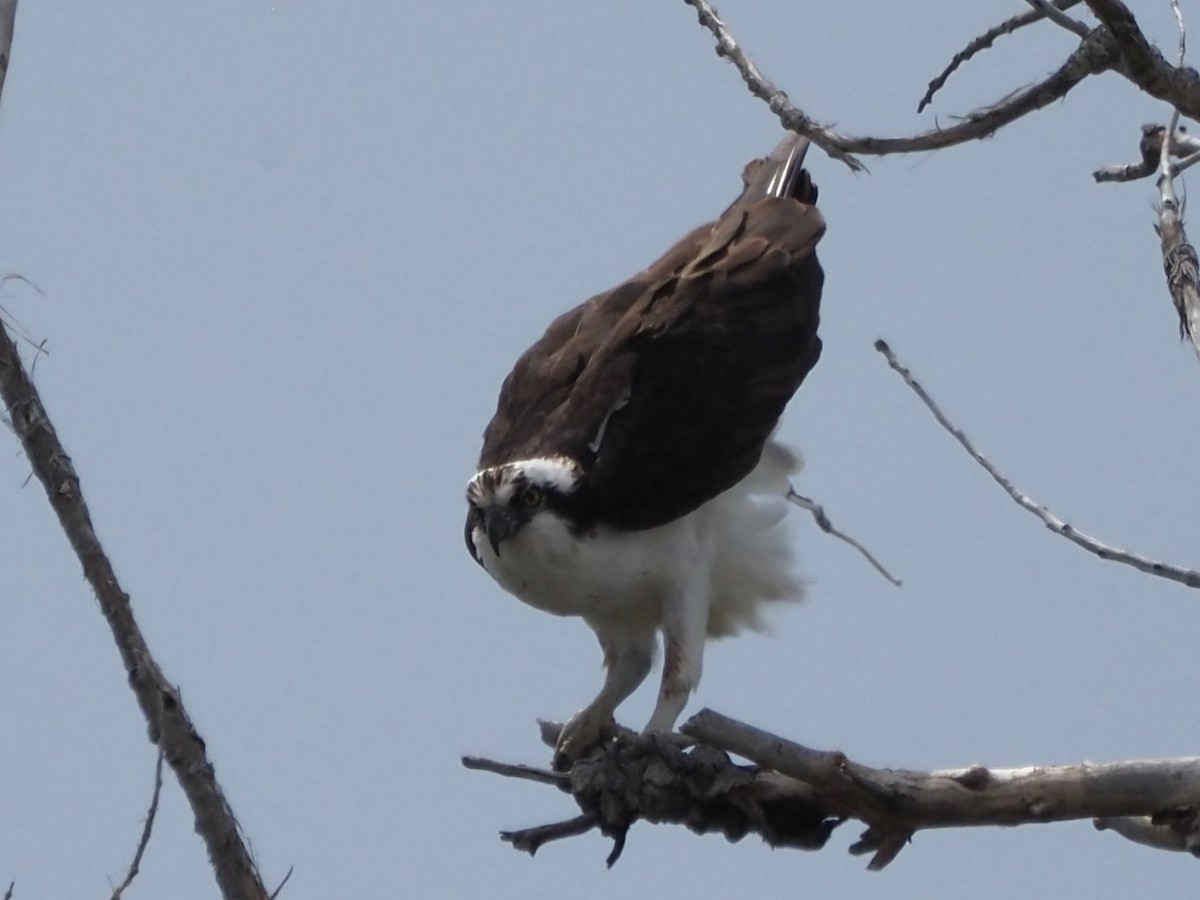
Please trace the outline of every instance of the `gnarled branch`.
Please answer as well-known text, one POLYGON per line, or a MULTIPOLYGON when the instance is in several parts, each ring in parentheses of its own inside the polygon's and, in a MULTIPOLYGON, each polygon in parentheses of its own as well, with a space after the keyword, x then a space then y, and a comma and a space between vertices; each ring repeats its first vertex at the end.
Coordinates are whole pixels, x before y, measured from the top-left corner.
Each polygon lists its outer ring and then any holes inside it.
POLYGON ((562 781, 552 772, 465 757, 468 767, 526 779, 535 770, 574 796, 582 814, 564 821, 501 834, 503 839, 532 855, 544 843, 597 829, 615 840, 610 866, 619 855, 630 827, 638 820, 684 825, 699 834, 716 830, 735 842, 752 831, 772 845, 813 850, 824 847, 836 826, 850 817, 866 824, 867 828, 849 850, 854 855, 872 853, 869 869, 878 870, 889 864, 917 831, 936 828, 1029 824, 1091 819, 1098 830, 1110 830, 1151 846, 1200 853, 1196 806, 1200 801, 1200 757, 999 769, 980 766, 932 771, 874 768, 851 760, 844 753, 812 749, 706 709, 682 725, 683 735, 619 737, 577 762, 562 781), (753 766, 734 765, 730 753, 749 759, 753 766))
POLYGON ((1108 34, 1095 28, 1060 67, 1042 82, 1015 92, 992 106, 966 114, 954 127, 934 129, 907 137, 879 137, 844 135, 814 120, 791 102, 787 95, 766 78, 741 47, 708 0, 684 0, 695 8, 700 22, 716 38, 718 54, 732 61, 753 94, 763 100, 787 129, 806 136, 833 158, 844 162, 856 171, 865 167, 853 154, 886 155, 934 150, 988 137, 1004 126, 1063 97, 1086 77, 1113 67, 1119 57, 1108 34))

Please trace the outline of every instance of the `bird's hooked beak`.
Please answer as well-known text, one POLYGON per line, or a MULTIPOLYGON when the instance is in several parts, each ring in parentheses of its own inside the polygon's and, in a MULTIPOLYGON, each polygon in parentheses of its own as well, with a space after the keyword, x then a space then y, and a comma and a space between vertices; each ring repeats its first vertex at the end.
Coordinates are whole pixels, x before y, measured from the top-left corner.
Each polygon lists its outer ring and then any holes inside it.
POLYGON ((498 558, 500 554, 500 544, 518 530, 521 524, 515 515, 509 510, 500 506, 491 506, 484 514, 484 528, 489 544, 498 558))

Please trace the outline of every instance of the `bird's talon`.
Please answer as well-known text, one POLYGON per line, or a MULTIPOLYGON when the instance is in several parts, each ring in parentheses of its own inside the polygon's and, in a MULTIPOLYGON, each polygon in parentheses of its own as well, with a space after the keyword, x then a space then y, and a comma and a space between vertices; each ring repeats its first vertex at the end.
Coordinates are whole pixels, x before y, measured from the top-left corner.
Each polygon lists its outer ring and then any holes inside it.
POLYGON ((574 716, 565 724, 560 734, 552 761, 553 768, 558 771, 568 771, 575 762, 586 756, 598 746, 612 739, 618 728, 612 716, 600 717, 585 709, 574 716))

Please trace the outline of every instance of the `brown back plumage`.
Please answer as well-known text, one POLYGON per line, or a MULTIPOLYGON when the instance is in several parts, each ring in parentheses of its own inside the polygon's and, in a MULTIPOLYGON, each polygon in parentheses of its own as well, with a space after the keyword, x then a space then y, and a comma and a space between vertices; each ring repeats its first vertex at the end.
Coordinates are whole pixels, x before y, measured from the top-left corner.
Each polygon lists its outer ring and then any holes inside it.
POLYGON ((586 475, 573 504, 581 518, 627 529, 652 528, 684 515, 744 478, 756 466, 764 445, 786 405, 819 357, 821 346, 817 333, 823 274, 814 250, 826 227, 815 205, 817 191, 801 165, 808 142, 791 134, 764 160, 754 160, 745 168, 743 194, 715 221, 693 230, 643 273, 561 315, 522 356, 503 384, 496 414, 485 431, 480 467, 540 456, 566 455, 580 463, 586 475))

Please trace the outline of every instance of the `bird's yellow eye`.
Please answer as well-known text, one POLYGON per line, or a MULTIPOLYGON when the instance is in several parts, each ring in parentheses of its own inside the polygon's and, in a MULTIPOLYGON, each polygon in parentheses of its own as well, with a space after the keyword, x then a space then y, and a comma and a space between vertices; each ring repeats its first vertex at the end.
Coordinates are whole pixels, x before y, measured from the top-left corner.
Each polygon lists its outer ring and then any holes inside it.
POLYGON ((542 503, 543 493, 540 488, 531 486, 523 490, 518 497, 518 501, 521 506, 526 509, 533 509, 537 507, 542 503))

